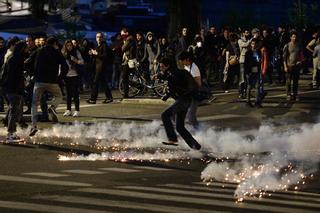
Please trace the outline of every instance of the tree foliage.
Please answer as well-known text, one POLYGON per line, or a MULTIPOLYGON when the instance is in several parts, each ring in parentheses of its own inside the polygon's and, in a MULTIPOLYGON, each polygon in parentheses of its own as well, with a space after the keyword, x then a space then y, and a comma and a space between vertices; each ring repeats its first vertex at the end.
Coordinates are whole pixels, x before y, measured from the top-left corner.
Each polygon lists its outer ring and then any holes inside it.
POLYGON ((202 1, 200 0, 169 0, 168 10, 170 22, 169 20, 169 27, 168 34, 170 38, 174 38, 180 30, 183 27, 187 26, 191 35, 199 31, 201 19, 200 16, 201 5, 202 1))

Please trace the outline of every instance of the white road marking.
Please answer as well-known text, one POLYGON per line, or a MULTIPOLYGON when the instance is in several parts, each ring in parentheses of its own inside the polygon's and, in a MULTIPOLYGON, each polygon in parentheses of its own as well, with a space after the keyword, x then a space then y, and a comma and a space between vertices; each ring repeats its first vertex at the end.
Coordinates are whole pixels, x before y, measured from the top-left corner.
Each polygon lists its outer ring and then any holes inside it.
POLYGON ((104 171, 119 172, 126 173, 137 172, 141 172, 141 170, 126 169, 124 168, 99 168, 99 169, 104 171))
POLYGON ((52 173, 40 172, 30 172, 28 173, 23 173, 23 175, 39 176, 44 177, 54 178, 57 177, 65 177, 70 175, 56 173, 52 173))
POLYGON ((67 207, 63 207, 54 205, 48 205, 29 203, 23 202, 3 201, 0 200, 0 208, 15 209, 32 211, 41 212, 45 212, 64 213, 104 213, 108 212, 104 210, 103 211, 88 209, 67 207))
POLYGON ((173 171, 173 169, 161 168, 156 167, 142 166, 136 166, 133 168, 142 169, 148 170, 159 171, 173 171))
POLYGON ((13 176, 0 175, 0 181, 20 182, 39 184, 53 185, 66 186, 72 186, 83 187, 87 187, 92 186, 91 184, 78 182, 67 181, 49 180, 40 179, 34 178, 29 178, 13 176))
POLYGON ((93 175, 106 174, 106 172, 95 171, 91 170, 81 170, 77 169, 79 170, 62 170, 62 172, 77 174, 93 175))

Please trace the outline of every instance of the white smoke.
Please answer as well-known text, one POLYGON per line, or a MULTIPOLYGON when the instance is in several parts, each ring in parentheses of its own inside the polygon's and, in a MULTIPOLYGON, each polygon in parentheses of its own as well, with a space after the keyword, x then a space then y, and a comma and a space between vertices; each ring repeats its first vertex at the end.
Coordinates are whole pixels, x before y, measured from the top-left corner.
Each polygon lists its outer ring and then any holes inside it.
POLYGON ((264 196, 268 191, 287 190, 293 185, 293 189, 298 189, 301 185, 305 184, 306 178, 313 173, 317 171, 320 160, 319 138, 320 136, 320 123, 313 125, 303 125, 299 128, 283 131, 277 131, 277 128, 270 126, 263 126, 259 129, 251 140, 245 141, 243 137, 239 135, 230 137, 237 140, 229 141, 224 141, 232 147, 231 149, 225 149, 234 154, 243 149, 252 154, 241 155, 238 157, 236 162, 226 162, 220 163, 214 162, 210 163, 202 173, 201 178, 205 181, 224 181, 239 183, 234 195, 241 201, 247 196, 264 196))
MULTIPOLYGON (((210 126, 204 127, 199 131, 191 133, 202 146, 201 152, 197 151, 191 151, 184 141, 179 137, 179 147, 167 147, 160 142, 167 140, 164 128, 158 120, 150 123, 130 123, 110 122, 87 125, 79 122, 72 125, 55 125, 49 129, 41 130, 34 139, 38 141, 55 140, 64 143, 87 145, 96 147, 98 152, 102 150, 102 154, 92 154, 88 156, 59 156, 59 160, 87 160, 91 161, 98 160, 111 160, 123 162, 131 160, 140 161, 160 161, 201 159, 205 157, 212 157, 209 163, 202 173, 201 178, 207 182, 214 181, 233 182, 238 184, 235 194, 239 201, 246 197, 255 195, 262 196, 269 191, 282 190, 287 190, 292 186, 299 189, 309 175, 317 171, 320 160, 320 148, 319 144, 320 132, 320 124, 307 124, 293 127, 288 125, 274 126, 269 124, 260 126, 259 129, 247 131, 217 130, 210 126)), ((18 130, 18 135, 27 136, 28 130, 18 130)), ((1 129, 0 134, 6 135, 5 129, 1 129)))

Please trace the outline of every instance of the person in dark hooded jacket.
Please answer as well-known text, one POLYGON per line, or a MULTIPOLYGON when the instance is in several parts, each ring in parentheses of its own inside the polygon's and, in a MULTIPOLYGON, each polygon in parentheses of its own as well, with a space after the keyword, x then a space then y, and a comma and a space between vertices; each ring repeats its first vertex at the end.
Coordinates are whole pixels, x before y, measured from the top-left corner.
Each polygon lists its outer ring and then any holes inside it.
POLYGON ((5 76, 2 83, 2 87, 5 94, 9 103, 8 116, 8 129, 7 142, 16 142, 20 140, 20 137, 16 135, 16 121, 21 120, 22 114, 23 103, 24 81, 24 56, 27 45, 24 41, 19 41, 15 46, 12 54, 8 59, 8 61, 4 64, 5 76))

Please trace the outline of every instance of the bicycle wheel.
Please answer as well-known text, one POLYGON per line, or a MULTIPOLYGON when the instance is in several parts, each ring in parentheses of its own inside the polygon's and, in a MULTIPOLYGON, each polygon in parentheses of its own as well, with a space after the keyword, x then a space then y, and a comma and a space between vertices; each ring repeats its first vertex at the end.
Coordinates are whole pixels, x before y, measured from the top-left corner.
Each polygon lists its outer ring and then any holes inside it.
MULTIPOLYGON (((134 97, 140 94, 144 91, 144 87, 142 81, 142 79, 130 73, 128 82, 129 86, 129 91, 128 96, 130 97, 134 97)), ((123 94, 124 96, 124 86, 123 81, 121 78, 119 86, 119 90, 122 96, 123 94)))
POLYGON ((161 79, 156 79, 154 82, 154 84, 153 89, 156 94, 160 97, 166 96, 165 95, 168 89, 168 86, 167 81, 159 80, 161 79))

